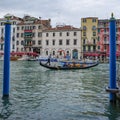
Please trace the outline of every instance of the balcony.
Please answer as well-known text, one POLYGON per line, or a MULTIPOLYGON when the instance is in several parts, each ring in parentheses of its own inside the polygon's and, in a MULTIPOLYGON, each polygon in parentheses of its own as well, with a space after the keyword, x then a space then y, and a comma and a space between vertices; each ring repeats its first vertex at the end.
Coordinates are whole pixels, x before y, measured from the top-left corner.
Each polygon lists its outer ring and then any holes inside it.
POLYGON ((120 41, 116 41, 116 44, 120 44, 120 41))
POLYGON ((24 46, 25 47, 29 47, 33 46, 33 44, 32 40, 27 40, 29 39, 25 40, 24 41, 23 47, 24 46))
POLYGON ((32 47, 34 45, 32 44, 24 44, 24 47, 32 47))
POLYGON ((90 46, 93 45, 91 46, 96 46, 96 43, 89 41, 85 41, 87 42, 83 43, 84 47, 85 45, 90 46))
POLYGON ((103 41, 103 44, 109 44, 111 42, 107 41, 103 41))

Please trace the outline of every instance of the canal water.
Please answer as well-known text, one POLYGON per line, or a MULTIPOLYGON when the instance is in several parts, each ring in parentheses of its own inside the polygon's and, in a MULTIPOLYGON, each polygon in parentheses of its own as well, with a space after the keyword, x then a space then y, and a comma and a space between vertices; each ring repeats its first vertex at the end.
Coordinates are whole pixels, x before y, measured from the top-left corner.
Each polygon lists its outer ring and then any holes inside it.
POLYGON ((100 64, 97 66, 89 69, 81 70, 59 71, 49 70, 40 66, 39 65, 38 61, 23 61, 11 62, 10 67, 11 65, 10 95, 9 99, 2 99, 2 93, 3 71, 3 61, 0 61, 0 120, 120 120, 120 105, 114 106, 116 105, 110 105, 109 100, 109 94, 105 92, 105 87, 108 86, 109 74, 109 64, 100 64))

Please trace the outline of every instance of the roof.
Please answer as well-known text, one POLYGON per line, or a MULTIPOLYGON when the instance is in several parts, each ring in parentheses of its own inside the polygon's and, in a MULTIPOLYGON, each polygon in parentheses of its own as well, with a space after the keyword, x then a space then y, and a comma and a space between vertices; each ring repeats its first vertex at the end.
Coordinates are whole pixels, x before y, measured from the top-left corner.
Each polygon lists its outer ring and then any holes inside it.
POLYGON ((49 26, 50 28, 50 19, 46 20, 42 20, 36 19, 37 20, 26 21, 22 21, 19 23, 17 24, 20 25, 26 25, 33 24, 31 25, 37 24, 41 24, 48 27, 49 26))
POLYGON ((50 28, 43 30, 46 31, 65 31, 76 30, 80 30, 80 28, 76 28, 70 25, 66 25, 60 26, 59 25, 54 28, 50 28))

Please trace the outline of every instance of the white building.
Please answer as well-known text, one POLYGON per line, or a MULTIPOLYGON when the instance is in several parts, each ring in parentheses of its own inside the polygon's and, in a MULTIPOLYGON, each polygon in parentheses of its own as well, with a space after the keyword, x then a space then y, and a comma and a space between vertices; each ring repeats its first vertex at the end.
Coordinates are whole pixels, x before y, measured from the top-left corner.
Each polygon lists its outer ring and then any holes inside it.
POLYGON ((81 46, 81 32, 80 28, 76 28, 72 26, 68 25, 59 25, 54 28, 51 27, 51 21, 50 19, 46 20, 42 20, 39 16, 39 18, 32 17, 28 15, 26 15, 22 18, 17 17, 13 15, 8 14, 3 17, 5 18, 0 18, 0 53, 3 53, 4 51, 4 41, 5 27, 4 23, 6 22, 6 17, 9 17, 11 24, 11 48, 10 52, 16 52, 20 53, 27 52, 33 52, 38 53, 42 56, 47 56, 50 54, 52 54, 52 56, 63 58, 64 57, 69 56, 72 58, 79 59, 81 55, 82 57, 81 46))
POLYGON ((5 22, 7 21, 6 17, 9 17, 11 25, 11 42, 10 51, 13 52, 11 51, 16 51, 16 37, 17 29, 17 25, 22 19, 13 15, 9 14, 6 14, 3 19, 2 17, 0 20, 0 53, 3 53, 4 51, 4 45, 5 31, 5 22))
POLYGON ((0 18, 0 53, 4 53, 4 46, 5 30, 5 22, 7 21, 6 17, 10 19, 9 20, 11 23, 11 43, 10 52, 35 52, 40 54, 41 49, 42 45, 41 47, 42 35, 42 30, 44 29, 51 28, 51 21, 50 19, 46 20, 41 20, 41 18, 38 18, 32 17, 28 15, 26 15, 22 18, 20 18, 10 14, 7 14, 3 17, 5 18, 0 18))
POLYGON ((49 56, 47 55, 52 54, 52 56, 59 57, 66 57, 66 55, 68 55, 72 58, 79 59, 82 53, 81 50, 81 30, 79 28, 75 28, 69 25, 64 25, 62 26, 56 26, 56 28, 52 28, 44 30, 42 33, 42 56, 49 56))

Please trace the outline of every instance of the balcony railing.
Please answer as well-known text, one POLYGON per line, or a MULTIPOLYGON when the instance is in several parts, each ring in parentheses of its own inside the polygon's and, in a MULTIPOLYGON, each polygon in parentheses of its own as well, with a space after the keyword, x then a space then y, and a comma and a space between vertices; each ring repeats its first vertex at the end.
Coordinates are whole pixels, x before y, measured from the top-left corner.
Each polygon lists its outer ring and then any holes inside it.
POLYGON ((84 44, 83 42, 83 45, 96 45, 96 43, 88 41, 87 40, 84 44))

